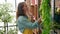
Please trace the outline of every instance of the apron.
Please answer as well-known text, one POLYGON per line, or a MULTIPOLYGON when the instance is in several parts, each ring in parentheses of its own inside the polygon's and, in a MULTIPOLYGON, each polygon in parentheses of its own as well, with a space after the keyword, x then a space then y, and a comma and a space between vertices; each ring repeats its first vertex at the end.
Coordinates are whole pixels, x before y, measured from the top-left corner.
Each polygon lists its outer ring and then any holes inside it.
POLYGON ((23 33, 24 34, 33 34, 32 30, 30 29, 25 29, 23 33))

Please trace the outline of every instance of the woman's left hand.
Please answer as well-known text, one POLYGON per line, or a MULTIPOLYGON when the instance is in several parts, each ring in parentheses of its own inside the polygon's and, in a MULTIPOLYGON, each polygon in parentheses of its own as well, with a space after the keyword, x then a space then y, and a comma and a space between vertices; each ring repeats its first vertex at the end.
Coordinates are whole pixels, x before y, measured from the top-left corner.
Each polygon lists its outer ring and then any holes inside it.
POLYGON ((38 34, 38 29, 33 29, 33 33, 36 34, 38 34))

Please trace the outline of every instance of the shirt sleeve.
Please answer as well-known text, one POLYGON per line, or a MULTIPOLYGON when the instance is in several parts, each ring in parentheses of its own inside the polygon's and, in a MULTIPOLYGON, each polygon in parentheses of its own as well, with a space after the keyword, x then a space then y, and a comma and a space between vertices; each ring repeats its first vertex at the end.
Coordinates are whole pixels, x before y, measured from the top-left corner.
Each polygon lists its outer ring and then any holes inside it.
POLYGON ((33 29, 38 27, 38 21, 35 21, 33 24, 30 20, 29 22, 28 19, 21 19, 23 20, 19 21, 21 25, 22 24, 25 28, 28 28, 33 29))

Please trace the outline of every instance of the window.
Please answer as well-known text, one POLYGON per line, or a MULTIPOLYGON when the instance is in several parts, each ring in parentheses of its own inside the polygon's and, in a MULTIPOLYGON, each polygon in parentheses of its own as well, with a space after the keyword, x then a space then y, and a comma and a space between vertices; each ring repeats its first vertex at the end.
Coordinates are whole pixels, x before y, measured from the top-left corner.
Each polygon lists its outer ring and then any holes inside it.
POLYGON ((0 0, 0 4, 3 4, 5 1, 6 0, 0 0))
MULTIPOLYGON (((14 33, 14 34, 17 34, 17 33, 20 34, 20 31, 17 32, 17 27, 16 27, 17 26, 15 22, 16 22, 16 8, 18 6, 18 3, 20 3, 20 2, 24 2, 24 0, 0 0, 0 4, 4 4, 5 2, 10 3, 12 5, 12 8, 11 9, 12 9, 12 13, 10 13, 14 18, 12 19, 13 20, 12 23, 11 22, 6 23, 8 25, 6 26, 6 31, 7 33, 6 34, 11 34, 14 33)), ((0 34, 2 34, 3 33, 4 34, 3 32, 4 32, 4 22, 2 22, 0 21, 0 34), (1 33, 1 31, 3 31, 2 33, 1 33)))

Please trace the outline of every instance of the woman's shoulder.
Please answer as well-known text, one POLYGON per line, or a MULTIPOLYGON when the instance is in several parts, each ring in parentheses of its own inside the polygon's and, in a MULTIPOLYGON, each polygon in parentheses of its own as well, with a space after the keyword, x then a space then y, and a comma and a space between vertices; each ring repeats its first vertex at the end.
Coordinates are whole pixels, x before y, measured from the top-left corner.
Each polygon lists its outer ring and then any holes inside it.
POLYGON ((18 19, 23 19, 25 17, 23 16, 19 16, 18 19))
POLYGON ((18 20, 23 20, 28 18, 25 16, 19 16, 18 20))

